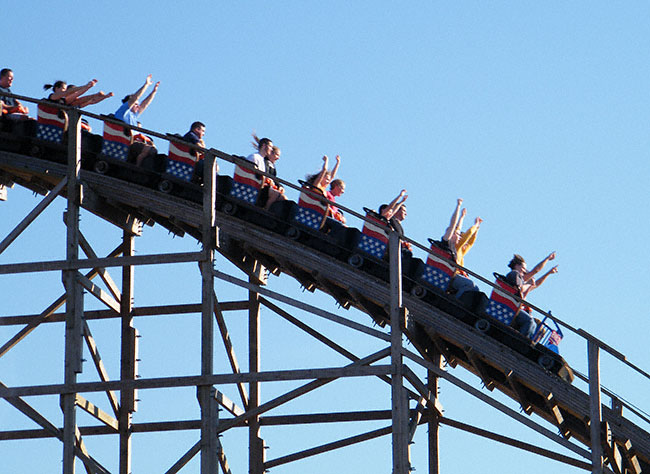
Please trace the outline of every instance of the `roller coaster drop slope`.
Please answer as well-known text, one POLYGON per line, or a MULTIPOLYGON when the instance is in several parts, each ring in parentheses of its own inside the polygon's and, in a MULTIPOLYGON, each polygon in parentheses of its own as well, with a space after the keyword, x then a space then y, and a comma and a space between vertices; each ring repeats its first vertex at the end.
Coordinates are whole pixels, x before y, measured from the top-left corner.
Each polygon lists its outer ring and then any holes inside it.
MULTIPOLYGON (((63 441, 63 474, 74 473, 77 458, 88 472, 109 473, 85 447, 83 436, 112 433, 120 437, 119 473, 130 474, 132 433, 184 429, 200 430, 200 438, 167 472, 176 473, 200 452, 201 473, 231 472, 219 437, 235 426, 249 427, 249 473, 260 474, 270 468, 384 435, 392 435, 392 472, 402 474, 412 469, 408 446, 419 424, 429 424, 429 473, 438 473, 438 426, 444 423, 594 472, 650 473, 650 435, 622 413, 633 408, 612 397, 612 408, 602 404, 599 371, 599 351, 606 350, 648 378, 647 373, 627 362, 623 356, 584 331, 576 331, 587 340, 589 357, 588 393, 573 385, 573 371, 548 343, 533 343, 484 311, 451 297, 424 275, 438 264, 449 265, 434 246, 430 249, 412 243, 430 254, 426 265, 401 251, 401 238, 395 232, 380 228, 387 258, 362 252, 364 233, 328 223, 323 233, 325 217, 315 226, 301 214, 324 203, 303 187, 299 203, 285 202, 265 213, 238 186, 254 176, 238 158, 213 149, 205 151, 205 182, 200 186, 189 183, 187 173, 176 173, 170 164, 175 153, 192 158, 192 147, 151 131, 144 132, 171 142, 167 169, 140 170, 119 159, 113 161, 105 145, 117 124, 104 117, 84 114, 105 122, 104 140, 81 131, 79 111, 67 109, 59 138, 21 131, 19 126, 4 120, 0 134, 0 198, 7 199, 7 190, 17 183, 46 197, 0 244, 1 254, 58 195, 68 200, 65 220, 67 231, 66 260, 0 265, 0 275, 61 270, 66 293, 38 316, 0 316, 0 324, 24 326, 0 348, 0 358, 44 322, 65 323, 65 372, 62 384, 9 387, 0 382, 0 397, 40 426, 40 430, 0 431, 0 440, 54 437, 63 441), (137 380, 137 337, 134 315, 201 312, 201 375, 137 380), (262 304, 351 360, 351 365, 336 368, 260 372, 259 317, 262 304), (264 414, 338 378, 376 376, 391 385, 391 410, 272 417, 264 414), (589 461, 581 461, 445 418, 438 398, 437 379, 443 378, 589 461), (133 308, 133 266, 198 262, 202 280, 202 302, 172 307, 133 308), (390 419, 390 426, 271 460, 266 460, 260 425, 390 419), (172 387, 196 387, 201 420, 135 424, 132 420, 138 389, 162 389, 172 387), (268 297, 385 341, 386 348, 361 359, 272 303, 268 297), (308 291, 320 290, 332 296, 343 308, 356 307, 382 326, 390 325, 390 334, 263 288, 269 273, 293 276, 308 291), (142 234, 142 225, 157 223, 179 235, 189 234, 202 243, 201 252, 133 256, 134 237, 142 234), (121 379, 110 381, 90 331, 90 320, 113 317, 121 320, 121 379), (86 209, 123 230, 122 244, 106 258, 98 258, 79 230, 79 209, 86 209), (240 372, 222 312, 237 309, 249 310, 249 373, 240 372), (462 367, 477 375, 489 391, 496 389, 516 401, 527 416, 534 413, 558 428, 559 435, 441 369, 443 357, 449 367, 462 367), (64 425, 60 429, 27 403, 23 397, 60 395, 64 425), (304 385, 262 404, 258 391, 263 381, 312 380, 304 385), (249 301, 218 303, 214 290, 215 277, 248 289, 249 301), (214 321, 222 336, 233 373, 214 374, 214 321), (78 382, 84 340, 98 372, 98 382, 78 382), (224 256, 246 274, 246 281, 214 269, 215 251, 224 256), (218 158, 236 164, 235 179, 210 173, 218 158), (236 384, 241 398, 241 407, 215 388, 221 384, 236 384), (108 310, 84 311, 84 291, 106 304, 108 310), (105 392, 113 413, 107 413, 84 397, 105 392), (100 420, 101 426, 79 427, 76 415, 80 409, 100 420), (119 290, 106 270, 113 267, 122 268, 122 286, 119 290), (410 367, 426 368, 429 380, 423 382, 410 367), (418 354, 402 346, 402 334, 411 341, 418 354), (97 275, 103 280, 106 291, 92 281, 97 275), (65 315, 55 312, 65 304, 65 315), (79 258, 80 247, 88 258, 79 258), (222 410, 232 416, 219 417, 222 410)), ((364 226, 377 226, 376 220, 366 215, 364 226)))

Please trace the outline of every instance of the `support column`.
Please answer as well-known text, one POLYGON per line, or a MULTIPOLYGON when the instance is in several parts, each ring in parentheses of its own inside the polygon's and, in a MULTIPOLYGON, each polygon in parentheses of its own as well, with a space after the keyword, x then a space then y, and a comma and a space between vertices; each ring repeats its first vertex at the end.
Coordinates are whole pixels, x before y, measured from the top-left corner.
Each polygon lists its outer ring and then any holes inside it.
MULTIPOLYGON (((203 214, 202 225, 202 235, 203 257, 200 265, 202 280, 201 352, 201 375, 212 375, 214 370, 214 275, 213 271, 216 234, 214 213, 215 207, 215 164, 214 155, 206 153, 204 160, 203 214)), ((216 474, 218 467, 217 453, 218 449, 217 429, 218 417, 217 404, 215 398, 215 388, 211 385, 199 385, 197 392, 201 413, 201 474, 216 474)))
POLYGON ((405 316, 405 312, 402 306, 402 282, 400 238, 396 232, 391 231, 389 237, 390 277, 390 283, 391 299, 390 303, 391 329, 391 364, 392 368, 391 387, 392 433, 393 474, 406 474, 410 473, 408 427, 408 404, 406 394, 403 385, 402 328, 405 316))
MULTIPOLYGON (((430 416, 430 420, 428 424, 429 460, 429 474, 439 474, 440 470, 439 459, 439 428, 440 424, 437 418, 437 414, 434 409, 429 409, 430 416)), ((439 391, 439 378, 433 371, 428 371, 428 387, 430 394, 430 398, 437 400, 439 391)), ((432 361, 437 367, 441 367, 442 363, 442 355, 437 351, 430 353, 432 361)))
POLYGON ((599 347, 596 341, 588 338, 588 360, 589 382, 590 408, 590 432, 591 446, 592 474, 603 474, 603 457, 601 439, 601 431, 602 413, 601 402, 600 379, 599 347))
MULTIPOLYGON (((79 112, 73 109, 69 111, 67 189, 67 208, 65 216, 65 221, 67 229, 66 248, 66 259, 71 264, 79 258, 79 204, 81 200, 80 175, 81 162, 80 147, 80 117, 79 112)), ((77 374, 82 371, 83 300, 83 290, 78 281, 78 270, 63 270, 63 281, 66 292, 65 354, 64 371, 64 382, 66 386, 74 385, 77 381, 77 374)), ((76 393, 67 393, 61 397, 64 416, 63 445, 63 474, 75 474, 75 452, 77 427, 76 422, 76 393)))
MULTIPOLYGON (((249 291, 249 372, 256 373, 260 371, 260 301, 259 294, 253 291, 249 291)), ((263 465, 264 459, 263 442, 260 436, 260 426, 259 417, 255 416, 248 420, 249 426, 249 474, 263 474, 263 465)), ((248 411, 258 407, 260 403, 260 381, 251 381, 249 385, 249 400, 248 411)), ((251 277, 249 282, 254 283, 251 277)))
MULTIPOLYGON (((120 378, 122 382, 135 379, 136 375, 136 353, 135 349, 136 341, 135 329, 133 325, 133 313, 134 266, 123 266, 122 271, 122 291, 120 303, 121 327, 121 361, 120 378)), ((131 433, 132 413, 135 409, 135 391, 131 389, 123 389, 120 393, 119 428, 120 447, 119 456, 119 474, 131 474, 131 433)), ((129 257, 134 256, 134 243, 135 239, 133 235, 125 231, 122 240, 122 256, 129 257)))

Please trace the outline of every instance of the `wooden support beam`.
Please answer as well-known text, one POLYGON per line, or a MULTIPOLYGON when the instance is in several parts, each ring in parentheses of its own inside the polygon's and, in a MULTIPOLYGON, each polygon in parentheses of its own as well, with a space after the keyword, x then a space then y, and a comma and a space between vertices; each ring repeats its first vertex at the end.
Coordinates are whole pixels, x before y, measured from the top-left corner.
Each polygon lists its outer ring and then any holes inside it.
MULTIPOLYGON (((122 291, 119 310, 120 322, 120 380, 125 381, 136 380, 136 353, 137 335, 133 323, 134 270, 132 266, 123 266, 122 271, 122 291)), ((120 390, 120 409, 118 413, 119 428, 119 474, 131 474, 132 456, 132 414, 136 407, 136 393, 134 389, 128 388, 120 390)), ((133 234, 123 230, 122 241, 123 255, 127 257, 133 256, 135 251, 135 239, 133 234)))
POLYGON ((491 377, 488 372, 485 364, 480 357, 472 347, 466 346, 464 349, 465 354, 466 354, 469 361, 476 370, 484 385, 491 392, 495 387, 494 381, 491 377))
POLYGON ((572 443, 559 435, 536 423, 532 420, 500 402, 490 397, 486 394, 447 372, 442 370, 429 361, 405 349, 404 354, 410 359, 442 378, 473 396, 505 414, 549 439, 586 458, 590 458, 590 453, 586 450, 572 443))
POLYGON ((552 393, 547 393, 544 399, 545 404, 549 413, 550 413, 562 436, 568 440, 571 436, 571 432, 568 428, 565 420, 557 401, 552 393))
POLYGON ((586 470, 591 470, 590 464, 580 460, 576 459, 527 443, 473 426, 454 420, 447 418, 440 418, 439 423, 458 429, 504 444, 533 453, 570 465, 586 470))
POLYGON ((319 446, 295 453, 268 461, 264 463, 264 469, 267 470, 277 466, 303 459, 330 451, 373 439, 390 434, 393 431, 391 426, 375 430, 358 435, 346 438, 319 446))
POLYGON ((603 444, 603 451, 606 457, 610 467, 614 472, 614 474, 625 474, 625 470, 623 464, 623 456, 621 451, 612 436, 612 433, 608 422, 604 421, 601 424, 601 440, 603 444))
MULTIPOLYGON (((252 380, 249 384, 249 403, 247 409, 251 416, 245 416, 248 423, 249 445, 249 474, 263 474, 263 464, 265 459, 264 446, 263 441, 260 435, 259 412, 261 397, 261 382, 252 380)), ((261 331, 259 294, 255 290, 255 288, 249 288, 248 338, 248 364, 250 372, 259 372, 261 365, 261 331)), ((255 265, 260 273, 263 269, 259 267, 255 265)), ((249 278, 249 283, 253 283, 253 278, 249 278)), ((244 419, 245 415, 241 415, 238 418, 244 419)))
MULTIPOLYGON (((137 307, 133 309, 132 314, 137 317, 148 316, 177 315, 193 313, 200 313, 200 304, 178 304, 176 305, 150 306, 137 307)), ((40 315, 26 315, 0 316, 0 326, 5 326, 29 324, 40 317, 40 315)), ((90 310, 84 312, 84 319, 88 321, 120 318, 120 315, 116 315, 114 311, 107 309, 105 310, 90 310)), ((242 310, 247 310, 248 306, 248 301, 228 301, 224 302, 220 302, 220 308, 222 312, 242 310)), ((44 323, 62 322, 66 319, 64 313, 52 313, 46 320, 40 321, 44 323)))
MULTIPOLYGON (((405 366, 404 371, 404 376, 414 387, 421 398, 424 398, 427 407, 431 409, 435 414, 435 416, 443 416, 444 409, 437 396, 437 394, 433 394, 434 396, 432 400, 431 394, 427 386, 419 378, 408 366, 405 366)), ((415 397, 413 398, 419 401, 419 398, 415 397)))
POLYGON ((217 454, 219 464, 221 468, 223 474, 232 474, 232 472, 229 466, 227 459, 223 450, 221 448, 217 454))
POLYGON ((119 206, 112 205, 109 200, 95 192, 91 187, 87 186, 84 191, 83 198, 81 202, 81 206, 96 215, 118 227, 125 231, 138 236, 142 235, 143 222, 141 217, 135 213, 124 209, 119 206))
POLYGON ((223 408, 234 416, 240 416, 246 412, 228 397, 220 391, 216 390, 214 396, 216 400, 223 408))
POLYGON ((214 270, 215 276, 223 281, 227 281, 238 286, 254 291, 259 294, 269 297, 281 302, 285 303, 337 323, 386 341, 390 341, 390 336, 380 331, 368 327, 346 318, 341 317, 333 313, 326 311, 314 306, 284 295, 244 281, 222 272, 214 270))
POLYGON ((92 416, 106 425, 112 427, 117 433, 119 428, 118 424, 118 420, 114 418, 92 403, 77 393, 75 401, 76 405, 88 413, 92 416))
POLYGON ((425 328, 425 331, 429 336, 436 349, 440 352, 445 359, 446 363, 453 368, 457 367, 457 360, 455 356, 451 353, 448 347, 446 342, 434 331, 430 328, 425 328))
MULTIPOLYGON (((75 264, 79 258, 79 223, 80 211, 79 207, 82 195, 82 190, 80 181, 81 159, 81 139, 80 114, 73 108, 69 113, 68 146, 67 187, 66 234, 66 265, 75 264)), ((80 275, 76 269, 65 268, 62 276, 66 293, 65 353, 64 360, 64 383, 69 386, 75 384, 77 380, 77 374, 82 371, 83 294, 79 279, 80 275)), ((75 456, 77 427, 75 398, 76 394, 73 392, 62 395, 62 404, 64 421, 63 438, 63 474, 75 474, 75 456)))
POLYGON ((526 394, 525 389, 513 371, 510 371, 506 376, 506 380, 508 385, 513 392, 521 407, 524 412, 529 416, 533 411, 533 407, 526 394))
MULTIPOLYGON (((241 373, 238 362, 230 336, 225 320, 223 316, 221 304, 219 302, 215 293, 214 296, 214 313, 224 346, 231 368, 234 373, 241 373)), ((248 394, 245 386, 242 382, 236 385, 244 408, 248 408, 248 394)), ((247 310, 249 307, 249 302, 245 301, 247 310)))
MULTIPOLYGON (((77 447, 85 456, 89 457, 89 454, 87 450, 78 427, 77 426, 76 435, 76 439, 77 447)), ((89 463, 82 461, 87 474, 94 474, 94 471, 89 463)))
POLYGON ((325 291, 332 296, 341 307, 345 309, 349 309, 351 305, 354 301, 354 299, 349 292, 338 286, 326 278, 320 276, 318 272, 312 272, 313 277, 315 278, 320 288, 325 291))
MULTIPOLYGON (((89 327, 86 321, 84 321, 84 332, 83 334, 92 359, 99 376, 102 381, 108 381, 110 379, 104 365, 89 327)), ((116 394, 112 391, 107 391, 106 393, 115 416, 119 418, 119 403, 116 394)))
POLYGON ((78 280, 81 285, 91 294, 104 304, 118 313, 120 312, 120 303, 113 298, 110 294, 106 292, 97 285, 90 280, 84 277, 79 276, 78 280))
MULTIPOLYGON (((116 301, 121 301, 121 293, 119 289, 115 283, 106 269, 102 268, 97 268, 98 275, 105 284, 108 290, 116 301)), ((79 243, 81 248, 88 258, 98 258, 98 256, 82 233, 80 231, 79 239, 79 243)))
POLYGON ((627 462, 627 469, 633 474, 642 474, 642 469, 636 453, 630 440, 626 440, 622 445, 623 456, 624 455, 627 462))
POLYGON ((0 243, 0 254, 13 242, 17 239, 20 235, 51 203, 62 191, 68 182, 67 178, 63 178, 55 187, 52 191, 47 194, 39 203, 0 243))
MULTIPOLYGON (((21 341, 34 330, 43 322, 47 321, 54 313, 58 309, 64 305, 66 301, 66 294, 64 293, 47 308, 42 313, 31 318, 27 325, 22 329, 1 347, 0 348, 0 358, 4 355, 12 348, 21 341)), ((122 253, 121 245, 109 253, 108 257, 114 257, 122 253)), ((86 278, 93 279, 98 273, 99 269, 93 269, 85 275, 86 278)), ((65 315, 61 315, 61 321, 65 321, 65 315)))
MULTIPOLYGON (((242 415, 230 420, 226 420, 218 427, 218 433, 222 433, 234 427, 242 425, 251 418, 259 415, 299 397, 333 381, 337 379, 335 378, 323 378, 315 380, 288 392, 257 407, 249 409, 242 415)), ((354 363, 347 366, 347 368, 358 367, 369 365, 390 355, 390 349, 386 348, 372 354, 354 363)), ((179 469, 196 455, 200 449, 200 442, 198 442, 188 450, 173 468, 179 469), (180 465, 181 460, 185 463, 180 465)), ((172 474, 178 472, 178 470, 171 470, 167 473, 172 474)))

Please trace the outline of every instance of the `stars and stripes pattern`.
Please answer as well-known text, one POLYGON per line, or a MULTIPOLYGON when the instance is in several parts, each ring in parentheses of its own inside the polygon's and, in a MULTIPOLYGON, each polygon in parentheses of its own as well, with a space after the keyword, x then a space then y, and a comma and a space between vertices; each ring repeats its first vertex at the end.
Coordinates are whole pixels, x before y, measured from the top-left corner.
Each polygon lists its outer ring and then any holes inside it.
POLYGON ((546 316, 539 326, 536 334, 533 340, 538 343, 543 345, 553 351, 559 354, 559 344, 563 338, 563 334, 560 328, 556 322, 551 320, 551 323, 555 325, 555 330, 547 323, 547 318, 546 316))
POLYGON ((430 284, 434 286, 443 290, 447 290, 452 277, 451 275, 443 271, 426 263, 424 271, 421 278, 430 284))
POLYGON ((261 185, 261 179, 257 177, 255 173, 236 164, 233 179, 233 184, 230 193, 231 196, 249 203, 255 204, 261 185))
POLYGON ((57 143, 63 143, 63 135, 67 126, 67 122, 65 112, 56 107, 44 104, 39 104, 37 111, 37 132, 36 136, 38 139, 57 143))
POLYGON ((132 134, 131 129, 127 128, 123 125, 104 122, 103 138, 102 149, 101 153, 112 158, 117 159, 122 161, 126 161, 129 149, 132 139, 132 134))
POLYGON ((298 203, 298 208, 294 219, 298 222, 308 227, 318 230, 320 229, 328 211, 328 203, 323 202, 309 192, 308 188, 302 187, 298 203))
POLYGON ((519 308, 519 304, 514 296, 518 290, 497 278, 496 283, 499 287, 499 289, 493 289, 488 307, 486 311, 489 315, 506 324, 510 324, 519 308))
POLYGON ((386 243, 379 240, 366 234, 361 234, 360 240, 358 244, 358 248, 367 253, 379 259, 382 259, 386 253, 387 247, 386 243))
POLYGON ((197 158, 196 157, 189 145, 172 142, 170 141, 169 147, 168 160, 166 172, 176 177, 186 181, 190 181, 192 177, 197 158))
POLYGON ((363 251, 379 259, 383 258, 387 250, 388 238, 385 228, 386 224, 372 214, 370 213, 366 213, 366 220, 362 229, 362 234, 357 247, 363 251))

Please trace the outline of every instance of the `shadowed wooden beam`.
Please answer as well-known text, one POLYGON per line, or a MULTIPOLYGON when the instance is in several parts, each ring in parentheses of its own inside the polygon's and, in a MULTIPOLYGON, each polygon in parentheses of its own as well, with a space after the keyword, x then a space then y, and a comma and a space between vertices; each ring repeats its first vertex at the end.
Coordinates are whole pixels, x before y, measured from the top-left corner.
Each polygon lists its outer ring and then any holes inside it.
MULTIPOLYGON (((228 359, 233 373, 241 373, 240 369, 225 320, 222 312, 221 305, 219 302, 215 292, 214 297, 214 313, 228 359)), ((244 408, 248 408, 248 396, 245 385, 242 383, 238 383, 237 386, 244 408)), ((248 309, 250 305, 247 300, 245 309, 248 309)))
POLYGON ((91 294, 110 308, 119 313, 120 309, 120 303, 116 300, 108 293, 95 284, 90 280, 80 275, 79 274, 78 279, 79 283, 91 294))
MULTIPOLYGON (((86 321, 84 321, 84 328, 83 335, 95 366, 101 380, 106 381, 110 380, 110 379, 104 365, 89 327, 86 321)), ((117 395, 112 391, 107 391, 106 393, 114 413, 116 417, 119 417, 119 403, 117 399, 117 395)))
POLYGON ((508 385, 512 391, 524 412, 529 415, 532 413, 533 409, 532 405, 526 395, 525 389, 513 371, 510 371, 506 376, 506 380, 508 385))
POLYGON ((465 354, 466 354, 469 361, 476 370, 486 388, 491 392, 495 387, 494 381, 489 374, 487 368, 485 364, 480 357, 472 347, 466 346, 464 349, 465 354))

